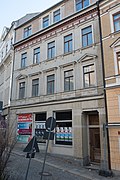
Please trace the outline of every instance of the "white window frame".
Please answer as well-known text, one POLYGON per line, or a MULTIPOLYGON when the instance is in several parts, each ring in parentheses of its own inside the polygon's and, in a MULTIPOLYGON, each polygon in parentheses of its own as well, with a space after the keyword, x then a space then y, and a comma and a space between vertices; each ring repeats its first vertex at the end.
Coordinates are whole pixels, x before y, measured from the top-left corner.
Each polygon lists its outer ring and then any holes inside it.
POLYGON ((86 48, 89 47, 89 46, 83 47, 82 44, 82 29, 86 28, 90 26, 91 26, 92 32, 92 44, 90 46, 93 46, 95 42, 95 34, 93 24, 89 23, 87 24, 86 25, 81 27, 80 30, 80 41, 79 39, 80 43, 80 47, 82 48, 86 48))
POLYGON ((120 11, 120 8, 118 6, 117 8, 111 11, 110 14, 110 21, 111 33, 116 33, 116 31, 114 31, 114 26, 113 15, 120 11))

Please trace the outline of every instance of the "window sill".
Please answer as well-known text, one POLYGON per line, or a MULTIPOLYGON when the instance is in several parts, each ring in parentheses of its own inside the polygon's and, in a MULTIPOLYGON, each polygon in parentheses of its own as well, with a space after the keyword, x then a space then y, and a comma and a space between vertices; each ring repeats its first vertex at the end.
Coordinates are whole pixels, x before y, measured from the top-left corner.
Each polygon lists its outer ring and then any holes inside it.
POLYGON ((62 55, 65 56, 66 56, 73 53, 75 51, 69 51, 71 52, 67 52, 62 55))
POLYGON ((120 30, 112 32, 111 33, 112 37, 113 36, 120 33, 120 30))
POLYGON ((93 47, 94 46, 96 45, 94 44, 90 44, 90 45, 83 47, 81 47, 81 51, 82 50, 93 47))

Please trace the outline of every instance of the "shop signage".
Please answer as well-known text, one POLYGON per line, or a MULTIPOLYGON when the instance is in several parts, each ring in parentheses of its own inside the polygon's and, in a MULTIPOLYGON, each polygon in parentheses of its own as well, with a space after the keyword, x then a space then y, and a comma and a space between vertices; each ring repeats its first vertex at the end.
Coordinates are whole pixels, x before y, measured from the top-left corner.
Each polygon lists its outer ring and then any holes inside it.
POLYGON ((18 122, 32 122, 32 114, 21 114, 19 115, 18 116, 18 122))
POLYGON ((27 143, 29 142, 32 137, 32 114, 22 114, 18 115, 18 121, 17 134, 17 138, 18 142, 27 143))

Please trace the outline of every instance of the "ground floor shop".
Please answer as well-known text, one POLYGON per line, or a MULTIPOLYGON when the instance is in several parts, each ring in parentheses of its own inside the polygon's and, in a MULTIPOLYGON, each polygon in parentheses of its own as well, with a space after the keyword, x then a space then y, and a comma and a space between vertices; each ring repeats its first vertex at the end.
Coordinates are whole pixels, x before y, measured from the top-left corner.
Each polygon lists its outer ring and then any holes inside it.
POLYGON ((45 128, 45 123, 48 117, 54 117, 56 120, 56 127, 54 130, 55 133, 54 140, 50 141, 48 149, 49 153, 62 154, 71 156, 79 158, 81 165, 85 165, 91 162, 104 164, 107 160, 107 148, 104 149, 104 147, 107 147, 105 138, 103 135, 103 123, 105 123, 105 119, 104 100, 101 98, 96 100, 80 101, 65 101, 57 103, 50 103, 19 107, 11 107, 11 118, 16 124, 16 133, 18 142, 22 144, 24 143, 28 143, 32 136, 36 135, 40 150, 41 149, 45 149, 46 145, 46 141, 42 138, 42 134, 44 134, 45 128))

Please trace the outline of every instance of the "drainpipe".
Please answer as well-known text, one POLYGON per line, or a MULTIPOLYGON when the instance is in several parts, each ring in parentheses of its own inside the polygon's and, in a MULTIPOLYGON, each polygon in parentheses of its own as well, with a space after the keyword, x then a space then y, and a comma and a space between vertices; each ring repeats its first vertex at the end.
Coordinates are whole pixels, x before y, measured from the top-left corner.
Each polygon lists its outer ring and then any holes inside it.
POLYGON ((108 176, 112 176, 111 167, 110 152, 109 136, 109 132, 107 127, 106 129, 106 125, 108 125, 108 118, 107 103, 106 88, 105 75, 105 71, 104 56, 103 46, 102 37, 102 29, 101 22, 100 13, 100 9, 99 5, 101 0, 98 0, 97 3, 98 17, 99 25, 100 41, 101 54, 102 68, 103 80, 104 96, 105 108, 106 124, 103 124, 103 128, 104 134, 105 136, 105 130, 106 132, 107 143, 108 157, 108 170, 101 170, 99 171, 99 175, 106 176, 106 177, 108 176))

